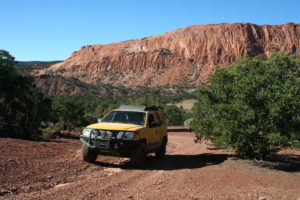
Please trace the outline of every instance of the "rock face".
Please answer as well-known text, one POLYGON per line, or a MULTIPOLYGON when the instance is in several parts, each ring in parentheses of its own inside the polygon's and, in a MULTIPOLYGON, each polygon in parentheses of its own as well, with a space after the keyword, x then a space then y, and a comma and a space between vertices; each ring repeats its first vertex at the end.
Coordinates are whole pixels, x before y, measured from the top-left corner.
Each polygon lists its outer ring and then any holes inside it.
POLYGON ((214 72, 216 68, 224 67, 244 56, 269 56, 276 52, 281 52, 291 54, 300 54, 300 28, 299 24, 290 23, 283 25, 259 25, 244 23, 236 23, 234 24, 222 24, 200 25, 191 26, 175 30, 164 34, 146 38, 115 43, 104 45, 92 45, 82 47, 79 51, 75 51, 72 56, 63 62, 53 65, 46 70, 41 70, 38 74, 49 74, 60 75, 66 77, 75 77, 85 83, 100 83, 127 86, 125 87, 138 86, 184 85, 190 85, 195 86, 208 81, 208 77, 214 72))

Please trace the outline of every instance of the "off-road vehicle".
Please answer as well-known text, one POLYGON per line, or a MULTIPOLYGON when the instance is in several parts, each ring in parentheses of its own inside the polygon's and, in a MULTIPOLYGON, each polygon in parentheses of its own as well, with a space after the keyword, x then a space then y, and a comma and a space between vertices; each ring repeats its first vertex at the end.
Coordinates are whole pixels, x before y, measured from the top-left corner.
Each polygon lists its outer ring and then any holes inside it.
POLYGON ((159 107, 153 106, 122 105, 117 109, 113 110, 103 117, 99 123, 90 125, 83 129, 80 136, 80 140, 83 142, 82 149, 83 160, 89 162, 95 162, 98 155, 106 155, 124 157, 129 157, 131 165, 138 167, 143 165, 145 160, 146 154, 154 152, 157 157, 163 157, 166 152, 166 147, 168 140, 166 121, 165 115, 159 107))

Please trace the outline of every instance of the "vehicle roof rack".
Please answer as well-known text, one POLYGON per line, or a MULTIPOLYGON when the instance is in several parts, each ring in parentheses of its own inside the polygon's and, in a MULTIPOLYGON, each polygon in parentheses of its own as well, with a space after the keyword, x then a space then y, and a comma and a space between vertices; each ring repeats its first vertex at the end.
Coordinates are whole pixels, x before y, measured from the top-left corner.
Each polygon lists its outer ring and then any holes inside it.
POLYGON ((131 110, 146 111, 157 111, 161 110, 161 107, 155 106, 148 106, 132 105, 121 105, 117 108, 120 109, 131 110))

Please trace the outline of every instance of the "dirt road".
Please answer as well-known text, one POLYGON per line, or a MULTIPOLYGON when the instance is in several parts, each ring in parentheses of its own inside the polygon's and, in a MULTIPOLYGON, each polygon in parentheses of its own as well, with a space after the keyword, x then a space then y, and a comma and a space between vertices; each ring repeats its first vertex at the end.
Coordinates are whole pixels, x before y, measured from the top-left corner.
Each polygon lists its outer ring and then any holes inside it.
MULTIPOLYGON (((232 151, 209 150, 206 144, 195 144, 193 134, 174 128, 169 133, 169 141, 166 158, 158 159, 151 155, 147 157, 145 167, 138 169, 130 168, 126 159, 109 157, 98 157, 96 164, 91 164, 81 161, 81 142, 74 139, 57 139, 52 142, 35 142, 4 138, 0 138, 0 199, 119 199, 206 199, 286 199, 300 199, 300 169, 294 169, 289 172, 271 169, 253 164, 251 161, 238 159, 232 156, 232 151)), ((296 159, 300 158, 299 152, 292 152, 296 159)))

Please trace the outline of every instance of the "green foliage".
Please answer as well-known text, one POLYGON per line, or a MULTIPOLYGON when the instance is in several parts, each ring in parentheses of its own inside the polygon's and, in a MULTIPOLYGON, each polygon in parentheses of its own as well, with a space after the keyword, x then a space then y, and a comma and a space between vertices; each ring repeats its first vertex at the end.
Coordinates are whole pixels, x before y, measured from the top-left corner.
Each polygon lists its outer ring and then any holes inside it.
POLYGON ((156 95, 156 97, 150 96, 146 96, 132 100, 127 101, 127 104, 134 105, 154 105, 162 107, 163 110, 166 115, 167 123, 169 125, 183 125, 183 123, 186 118, 187 113, 181 108, 179 108, 173 105, 169 105, 164 102, 169 102, 167 101, 161 101, 158 99, 162 98, 156 95))
POLYGON ((44 129, 43 131, 42 129, 42 134, 41 138, 44 140, 49 140, 55 138, 55 131, 54 131, 50 129, 44 129))
POLYGON ((167 105, 160 102, 155 98, 149 97, 143 97, 135 99, 127 99, 123 98, 117 99, 105 98, 101 98, 95 97, 93 98, 81 96, 56 96, 52 98, 52 120, 54 124, 56 130, 66 130, 70 131, 77 127, 82 127, 92 123, 96 123, 98 118, 102 118, 106 114, 113 109, 117 108, 120 104, 141 105, 157 105, 157 104, 163 108, 167 115, 167 120, 170 125, 181 125, 185 119, 186 114, 184 110, 176 107, 167 105))
POLYGON ((164 107, 164 112, 166 115, 167 124, 170 125, 183 125, 183 123, 186 118, 185 116, 186 114, 184 110, 173 105, 167 105, 165 106, 164 107))
POLYGON ((56 121, 55 120, 56 124, 55 125, 56 129, 69 130, 69 131, 76 127, 82 125, 83 114, 84 114, 82 101, 78 100, 73 97, 69 97, 67 98, 58 96, 54 98, 53 99, 52 107, 53 113, 53 117, 56 121))
POLYGON ((153 98, 154 97, 150 97, 144 96, 146 97, 143 97, 131 100, 128 101, 128 104, 137 105, 158 105, 156 106, 163 105, 161 104, 163 103, 158 101, 158 96, 157 99, 153 98))
POLYGON ((148 87, 139 86, 131 89, 129 88, 123 89, 126 90, 125 96, 124 94, 123 99, 124 101, 128 101, 128 100, 132 101, 136 99, 151 99, 150 105, 157 105, 161 106, 170 103, 175 103, 181 101, 185 99, 195 99, 196 97, 196 93, 190 90, 194 89, 189 87, 174 86, 172 87, 168 86, 148 87))
POLYGON ((227 69, 218 69, 212 77, 210 85, 200 87, 198 91, 198 103, 194 113, 196 120, 193 121, 193 130, 198 133, 199 140, 204 137, 211 140, 215 145, 222 146, 231 146, 237 149, 238 153, 251 157, 263 157, 272 152, 288 146, 292 140, 300 138, 300 62, 292 56, 281 54, 277 54, 264 61, 252 58, 244 58, 232 65, 227 69))
POLYGON ((173 88, 169 87, 156 87, 152 88, 146 87, 126 88, 118 87, 111 85, 101 85, 97 86, 106 88, 108 92, 116 91, 121 95, 115 95, 111 94, 100 97, 88 95, 87 96, 52 96, 53 101, 52 105, 53 113, 53 121, 55 124, 55 129, 60 130, 71 130, 77 127, 85 126, 92 123, 96 122, 98 118, 102 118, 106 113, 122 104, 137 105, 155 105, 163 107, 168 113, 169 121, 170 125, 182 125, 182 121, 184 121, 186 113, 182 109, 166 106, 169 103, 177 102, 183 99, 192 98, 196 96, 194 92, 190 92, 191 88, 175 86, 173 88))
POLYGON ((12 132, 12 136, 16 137, 27 138, 31 138, 33 133, 37 133, 42 120, 47 120, 49 116, 50 111, 51 103, 50 99, 44 97, 40 91, 35 87, 33 79, 30 77, 20 75, 15 68, 14 56, 13 58, 7 51, 0 50, 0 125, 8 128, 12 132))
POLYGON ((293 148, 297 150, 300 150, 300 143, 296 143, 292 145, 293 148))
POLYGON ((107 98, 86 97, 82 96, 56 96, 52 97, 52 106, 52 120, 55 124, 55 129, 60 130, 66 130, 70 131, 77 127, 82 127, 92 123, 96 123, 98 118, 102 117, 109 111, 115 108, 119 105, 116 100, 107 98))

